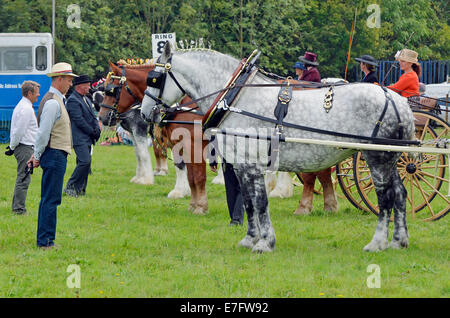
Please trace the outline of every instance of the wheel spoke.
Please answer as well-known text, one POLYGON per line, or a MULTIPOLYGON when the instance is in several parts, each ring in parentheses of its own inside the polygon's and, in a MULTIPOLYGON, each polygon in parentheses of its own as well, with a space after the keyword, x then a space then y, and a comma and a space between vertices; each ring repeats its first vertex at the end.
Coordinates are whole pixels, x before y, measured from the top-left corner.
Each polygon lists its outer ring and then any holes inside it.
POLYGON ((414 191, 414 187, 412 179, 410 181, 410 200, 411 208, 412 218, 415 219, 415 208, 414 191))
POLYGON ((444 195, 439 191, 432 185, 423 177, 420 175, 417 176, 421 179, 433 189, 437 194, 438 195, 443 199, 444 199, 444 202, 445 200, 447 204, 450 204, 450 200, 444 195))
POLYGON ((437 180, 444 182, 448 182, 448 180, 440 176, 437 176, 433 174, 429 173, 425 171, 421 171, 420 174, 434 179, 437 180))
POLYGON ((419 189, 422 196, 425 201, 426 205, 428 206, 429 210, 433 217, 435 215, 433 209, 430 204, 428 198, 424 195, 424 191, 423 191, 419 181, 417 177, 415 176, 414 175, 414 180, 416 184, 418 189, 419 189))

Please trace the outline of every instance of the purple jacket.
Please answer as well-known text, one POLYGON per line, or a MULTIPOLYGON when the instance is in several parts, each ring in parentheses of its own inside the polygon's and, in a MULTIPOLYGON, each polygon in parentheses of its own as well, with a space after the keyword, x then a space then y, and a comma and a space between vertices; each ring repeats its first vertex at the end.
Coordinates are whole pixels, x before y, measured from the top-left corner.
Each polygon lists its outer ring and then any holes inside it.
POLYGON ((321 77, 319 72, 316 67, 312 67, 311 69, 307 70, 304 71, 301 78, 299 79, 301 80, 313 82, 321 82, 321 77))

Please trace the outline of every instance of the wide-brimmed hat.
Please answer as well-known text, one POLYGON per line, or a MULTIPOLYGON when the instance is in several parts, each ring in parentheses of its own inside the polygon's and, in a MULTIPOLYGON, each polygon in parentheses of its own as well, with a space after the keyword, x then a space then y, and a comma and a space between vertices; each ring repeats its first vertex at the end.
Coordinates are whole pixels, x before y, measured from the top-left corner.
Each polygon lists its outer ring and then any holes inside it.
POLYGON ((74 86, 85 83, 91 83, 91 81, 88 75, 84 74, 82 75, 81 75, 75 78, 73 82, 73 86, 74 86))
POLYGON ((378 67, 378 63, 377 63, 375 58, 369 55, 364 55, 359 58, 355 58, 356 61, 364 63, 378 67))
POLYGON ((415 51, 408 49, 405 48, 398 52, 397 51, 396 57, 395 55, 396 60, 400 60, 413 63, 414 64, 418 64, 418 53, 415 51))
POLYGON ((70 64, 62 62, 61 62, 52 66, 51 72, 46 74, 46 75, 50 77, 61 76, 69 76, 78 77, 78 75, 77 75, 72 72, 72 67, 70 64))
POLYGON ((296 62, 294 66, 293 66, 296 70, 297 68, 302 70, 306 70, 306 67, 304 63, 300 62, 296 62))
POLYGON ((317 54, 310 52, 305 52, 304 56, 302 56, 298 57, 299 60, 307 65, 309 64, 310 65, 316 66, 320 64, 317 61, 317 54))

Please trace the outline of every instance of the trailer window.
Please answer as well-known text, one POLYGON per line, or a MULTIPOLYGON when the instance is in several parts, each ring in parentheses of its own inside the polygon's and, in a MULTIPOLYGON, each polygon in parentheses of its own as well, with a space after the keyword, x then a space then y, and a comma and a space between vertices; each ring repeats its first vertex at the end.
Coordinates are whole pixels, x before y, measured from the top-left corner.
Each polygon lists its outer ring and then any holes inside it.
POLYGON ((0 69, 2 71, 32 71, 32 47, 0 47, 1 62, 0 69))
POLYGON ((44 46, 40 46, 36 47, 36 69, 39 71, 45 71, 47 68, 47 48, 44 46))

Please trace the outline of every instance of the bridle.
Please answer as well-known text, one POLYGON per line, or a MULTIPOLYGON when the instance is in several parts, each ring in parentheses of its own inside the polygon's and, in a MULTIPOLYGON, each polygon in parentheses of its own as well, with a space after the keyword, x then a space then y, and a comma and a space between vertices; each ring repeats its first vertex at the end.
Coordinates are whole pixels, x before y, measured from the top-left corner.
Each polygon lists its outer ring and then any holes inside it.
POLYGON ((115 98, 115 102, 112 106, 102 103, 100 107, 106 108, 111 110, 110 116, 115 116, 119 118, 120 114, 117 109, 123 86, 127 91, 134 99, 134 103, 129 107, 134 110, 135 106, 140 105, 140 101, 136 95, 132 91, 127 82, 126 74, 126 70, 124 66, 120 64, 121 72, 121 76, 114 75, 114 72, 109 72, 107 76, 106 81, 111 78, 111 82, 106 85, 104 91, 106 96, 110 96, 115 98), (118 85, 114 84, 114 80, 119 80, 118 85))
POLYGON ((166 110, 172 108, 164 102, 161 98, 163 94, 168 73, 169 75, 183 94, 181 99, 187 95, 186 92, 175 77, 172 71, 172 67, 171 63, 172 57, 170 57, 167 63, 163 64, 158 62, 153 65, 164 68, 164 72, 156 71, 150 71, 148 75, 147 82, 147 86, 159 89, 159 93, 158 96, 152 95, 148 89, 145 90, 145 95, 151 98, 157 103, 152 110, 152 114, 156 114, 160 112, 158 105, 162 105, 166 110))

